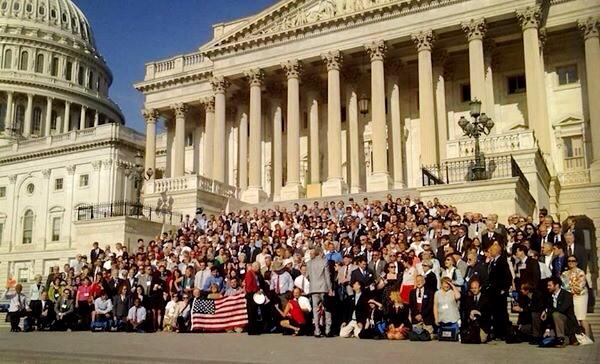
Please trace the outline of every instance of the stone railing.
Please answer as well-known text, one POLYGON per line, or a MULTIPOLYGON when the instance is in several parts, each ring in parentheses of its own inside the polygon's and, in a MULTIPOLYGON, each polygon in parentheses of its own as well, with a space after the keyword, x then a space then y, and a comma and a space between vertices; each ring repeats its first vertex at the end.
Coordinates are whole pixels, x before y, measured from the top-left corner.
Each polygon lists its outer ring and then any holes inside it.
POLYGON ((150 194, 154 193, 173 192, 191 190, 195 190, 207 192, 226 197, 237 198, 238 194, 236 187, 207 178, 203 176, 195 175, 188 175, 180 177, 158 179, 147 183, 145 193, 150 194))
MULTIPOLYGON (((535 148, 536 141, 532 130, 518 130, 495 135, 484 136, 480 140, 480 145, 481 151, 487 155, 503 153, 510 153, 515 151, 535 148)), ((470 157, 474 156, 475 143, 474 139, 464 138, 447 142, 447 158, 457 158, 470 157)))
POLYGON ((148 63, 146 65, 146 71, 145 80, 149 80, 162 77, 212 66, 211 62, 199 52, 194 53, 180 55, 164 60, 148 63))
POLYGON ((567 171, 558 175, 559 180, 562 185, 574 185, 590 183, 591 179, 590 176, 590 172, 588 168, 583 170, 575 171, 567 171))
POLYGON ((9 145, 0 147, 0 157, 31 152, 38 152, 45 149, 54 148, 89 142, 98 142, 108 140, 121 140, 142 146, 145 144, 145 136, 131 129, 116 123, 102 124, 97 127, 80 130, 74 130, 67 133, 55 134, 49 136, 22 140, 9 145))

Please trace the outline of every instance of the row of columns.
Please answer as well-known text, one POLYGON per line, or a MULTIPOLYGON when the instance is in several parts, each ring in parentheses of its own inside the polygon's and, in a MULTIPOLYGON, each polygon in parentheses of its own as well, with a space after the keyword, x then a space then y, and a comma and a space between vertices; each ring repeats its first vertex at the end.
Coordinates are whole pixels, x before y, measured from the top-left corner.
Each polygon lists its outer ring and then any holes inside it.
MULTIPOLYGON (((308 90, 307 99, 309 130, 309 154, 310 182, 307 187, 309 196, 331 196, 345 194, 348 189, 342 175, 341 81, 340 76, 344 55, 337 49, 320 55, 327 69, 327 156, 328 176, 321 186, 320 182, 319 139, 319 103, 317 90, 308 90)), ((392 117, 390 139, 386 134, 386 81, 385 69, 395 61, 385 62, 387 47, 383 39, 365 45, 371 64, 371 90, 373 159, 372 172, 367 178, 367 191, 388 190, 392 185, 388 163, 388 141, 392 149, 401 145, 401 132, 394 130, 400 127, 399 95, 400 81, 394 77, 388 79, 392 96, 390 105, 392 117)), ((421 165, 439 164, 446 133, 446 115, 444 102, 443 69, 433 67, 432 56, 436 35, 432 30, 425 30, 411 35, 418 53, 418 62, 421 165)), ((282 187, 281 104, 273 102, 273 168, 274 197, 287 200, 301 198, 305 193, 300 182, 300 84, 302 61, 291 60, 280 64, 287 77, 287 172, 286 185, 282 187)), ((242 199, 248 202, 261 202, 267 195, 262 188, 262 91, 265 75, 262 69, 252 69, 245 72, 249 88, 249 115, 241 117, 239 127, 239 187, 242 192, 242 199)), ((542 14, 538 5, 515 11, 522 28, 527 88, 528 120, 530 128, 534 131, 543 154, 550 152, 550 133, 538 28, 542 14)), ((218 181, 225 182, 225 159, 223 155, 225 135, 226 90, 230 83, 223 77, 215 77, 212 81, 214 97, 204 102, 206 113, 206 140, 204 154, 204 174, 218 181)), ((493 115, 494 102, 490 71, 490 56, 484 50, 487 27, 485 19, 472 19, 461 24, 468 42, 471 97, 482 101, 482 111, 493 115)), ((591 18, 579 23, 579 27, 584 31, 591 125, 595 163, 600 161, 600 146, 599 103, 596 98, 600 94, 599 77, 600 52, 597 20, 591 18)), ((360 192, 359 175, 358 97, 350 79, 347 105, 348 109, 350 164, 350 192, 360 192)), ((174 177, 183 175, 184 153, 185 106, 181 105, 173 108, 176 114, 175 135, 174 177)), ((402 175, 401 154, 394 152, 394 176, 402 175)), ((151 142, 147 151, 147 165, 154 167, 155 142, 151 142)), ((148 122, 148 138, 155 138, 155 123, 148 122)))
MULTIPOLYGON (((12 130, 16 128, 17 119, 14 98, 15 91, 6 91, 7 95, 7 105, 4 123, 6 129, 12 130)), ((27 138, 31 135, 33 123, 34 94, 27 94, 27 101, 24 116, 24 123, 22 127, 22 135, 27 138)), ((51 133, 52 113, 55 103, 55 99, 46 95, 46 110, 44 119, 41 128, 42 135, 48 137, 51 133)), ((72 103, 66 99, 64 102, 64 117, 61 125, 57 131, 66 133, 70 131, 71 119, 71 109, 72 103)), ((88 108, 84 105, 80 106, 79 131, 86 128, 86 119, 88 108)), ((98 126, 100 122, 100 113, 96 110, 94 113, 94 127, 98 126)))

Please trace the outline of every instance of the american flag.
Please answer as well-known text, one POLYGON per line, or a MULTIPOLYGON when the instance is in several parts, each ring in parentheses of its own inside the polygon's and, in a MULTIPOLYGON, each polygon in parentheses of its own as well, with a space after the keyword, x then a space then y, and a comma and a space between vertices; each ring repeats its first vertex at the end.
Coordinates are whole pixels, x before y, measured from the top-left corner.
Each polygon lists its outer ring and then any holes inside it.
POLYGON ((196 299, 192 307, 191 322, 191 329, 194 331, 198 330, 211 331, 221 331, 228 330, 240 327, 245 327, 248 323, 245 293, 241 293, 236 295, 226 297, 214 300, 206 299, 196 299))

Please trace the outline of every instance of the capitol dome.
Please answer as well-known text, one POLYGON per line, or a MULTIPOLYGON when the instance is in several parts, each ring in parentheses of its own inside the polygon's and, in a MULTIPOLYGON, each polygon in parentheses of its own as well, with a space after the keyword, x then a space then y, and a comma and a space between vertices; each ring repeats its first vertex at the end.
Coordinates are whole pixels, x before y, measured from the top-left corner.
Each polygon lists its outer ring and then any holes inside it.
POLYGON ((112 74, 96 47, 91 26, 82 11, 70 0, 0 0, 0 143, 31 138, 44 137, 98 126, 105 123, 124 123, 120 108, 107 96, 112 80, 112 74))

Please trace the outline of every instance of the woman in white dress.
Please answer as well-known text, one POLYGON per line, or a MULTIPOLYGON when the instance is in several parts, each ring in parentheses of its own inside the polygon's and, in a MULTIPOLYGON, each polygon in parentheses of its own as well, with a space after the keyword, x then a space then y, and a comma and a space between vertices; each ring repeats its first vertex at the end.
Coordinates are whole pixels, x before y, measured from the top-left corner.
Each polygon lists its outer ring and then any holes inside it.
POLYGON ((568 269, 562 273, 561 277, 564 289, 572 293, 573 297, 574 311, 576 318, 588 337, 593 338, 590 325, 586 320, 588 301, 588 295, 586 275, 584 271, 577 267, 577 259, 573 254, 567 258, 567 265, 568 269))

